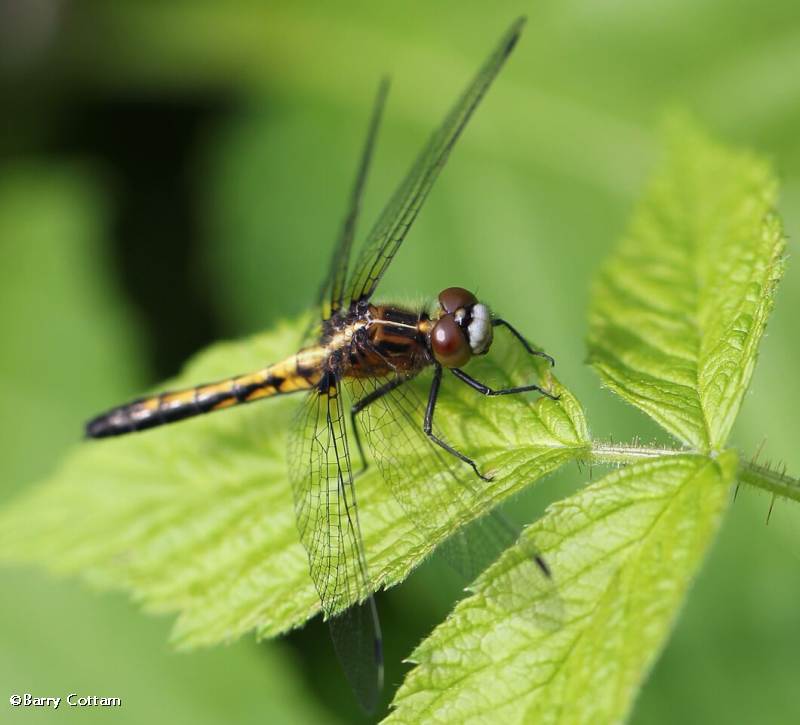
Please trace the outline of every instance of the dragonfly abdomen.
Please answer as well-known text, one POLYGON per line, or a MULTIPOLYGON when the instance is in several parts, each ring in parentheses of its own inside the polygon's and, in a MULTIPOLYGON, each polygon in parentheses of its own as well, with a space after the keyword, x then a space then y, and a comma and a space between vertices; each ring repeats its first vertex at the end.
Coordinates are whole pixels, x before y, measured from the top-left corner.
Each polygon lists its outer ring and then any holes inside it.
POLYGON ((169 391, 139 399, 112 409, 90 421, 86 426, 86 436, 92 438, 100 438, 120 435, 143 430, 233 406, 265 398, 311 388, 318 382, 320 375, 314 354, 310 360, 307 350, 257 372, 237 376, 215 382, 175 391, 169 391))

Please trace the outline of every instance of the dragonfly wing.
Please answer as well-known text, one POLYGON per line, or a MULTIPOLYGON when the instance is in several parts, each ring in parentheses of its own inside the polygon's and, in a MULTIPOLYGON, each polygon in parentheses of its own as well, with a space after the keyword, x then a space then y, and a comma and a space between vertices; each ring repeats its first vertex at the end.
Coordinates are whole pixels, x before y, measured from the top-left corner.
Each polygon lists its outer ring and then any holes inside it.
POLYGON ((348 678, 362 705, 369 710, 375 706, 382 685, 383 667, 380 628, 369 582, 358 517, 358 510, 350 463, 350 456, 338 380, 330 374, 308 397, 296 418, 290 435, 289 462, 298 528, 309 559, 310 573, 320 597, 323 611, 328 620, 337 655, 348 678))
MULTIPOLYGON (((320 287, 316 302, 316 307, 322 320, 327 320, 342 307, 352 245, 365 185, 377 138, 377 134, 389 88, 389 80, 385 77, 380 84, 374 104, 366 140, 363 148, 355 181, 351 194, 347 212, 331 257, 327 274, 320 287)), ((310 339, 314 334, 318 319, 311 321, 306 337, 310 339)))
POLYGON ((385 77, 381 82, 375 102, 365 145, 363 149, 356 180, 351 196, 349 208, 331 264, 331 280, 329 300, 331 315, 342 307, 351 248, 366 180, 389 87, 389 80, 385 77))
POLYGON ((383 685, 383 664, 382 641, 376 605, 373 596, 369 595, 365 601, 353 605, 339 614, 334 615, 328 619, 329 629, 336 654, 361 706, 369 713, 373 713, 377 706, 383 685))
POLYGON ((379 218, 369 235, 353 269, 348 287, 351 304, 369 299, 407 234, 455 143, 487 90, 516 44, 525 20, 521 18, 513 23, 440 126, 431 137, 379 218))
MULTIPOLYGON (((415 382, 408 381, 390 390, 392 378, 354 378, 345 381, 354 402, 383 389, 389 390, 363 409, 357 420, 384 479, 410 518, 436 536, 457 526, 456 532, 443 543, 442 552, 452 566, 466 579, 471 580, 510 546, 517 542, 519 530, 482 495, 478 487, 485 484, 466 466, 432 443, 423 430, 425 404, 417 391, 415 382)), ((535 548, 527 544, 524 553, 536 564, 539 572, 547 574, 547 568, 535 548)), ((446 437, 434 424, 433 433, 442 439, 446 437)))

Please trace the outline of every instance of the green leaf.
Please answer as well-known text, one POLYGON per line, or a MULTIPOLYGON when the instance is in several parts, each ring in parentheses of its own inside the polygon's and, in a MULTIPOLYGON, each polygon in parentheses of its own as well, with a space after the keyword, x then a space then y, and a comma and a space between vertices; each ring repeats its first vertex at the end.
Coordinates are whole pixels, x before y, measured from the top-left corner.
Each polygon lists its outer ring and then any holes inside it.
POLYGON ((784 238, 778 219, 773 215, 777 186, 768 164, 751 153, 719 146, 686 122, 674 123, 669 132, 666 159, 638 210, 626 238, 605 267, 596 286, 591 314, 589 342, 591 361, 609 388, 647 413, 684 443, 700 451, 718 450, 727 439, 754 368, 758 347, 773 301, 774 289, 783 271, 784 238))
MULTIPOLYGON (((127 589, 150 610, 180 612, 173 639, 180 645, 190 646, 231 640, 252 629, 266 637, 300 624, 319 610, 319 600, 308 573, 308 562, 297 533, 285 459, 286 432, 299 398, 288 396, 214 414, 133 436, 80 444, 55 476, 0 514, 0 559, 39 563, 56 572, 78 573, 100 587, 127 589)), ((480 490, 485 509, 583 453, 589 446, 581 408, 540 360, 519 352, 520 346, 501 336, 489 357, 504 362, 502 368, 486 358, 467 368, 489 381, 534 375, 562 396, 558 403, 536 396, 483 397, 448 376, 436 419, 455 442, 496 476, 480 490)), ((450 521, 436 531, 421 532, 403 513, 374 467, 357 480, 360 515, 370 572, 376 587, 396 584, 462 522, 450 521)), ((283 324, 270 333, 246 341, 216 345, 198 357, 175 384, 187 385, 261 367, 296 351, 303 323, 283 324)), ((421 479, 418 496, 431 507, 445 507, 421 479)))
POLYGON ((714 536, 727 503, 737 464, 736 454, 728 451, 716 460, 690 454, 640 463, 614 472, 570 498, 551 506, 544 518, 523 534, 539 547, 554 572, 554 587, 542 586, 532 563, 514 546, 476 580, 472 593, 416 650, 411 658, 418 663, 397 693, 389 722, 466 722, 488 720, 505 723, 618 722, 626 717, 640 684, 665 640, 686 592, 714 536))

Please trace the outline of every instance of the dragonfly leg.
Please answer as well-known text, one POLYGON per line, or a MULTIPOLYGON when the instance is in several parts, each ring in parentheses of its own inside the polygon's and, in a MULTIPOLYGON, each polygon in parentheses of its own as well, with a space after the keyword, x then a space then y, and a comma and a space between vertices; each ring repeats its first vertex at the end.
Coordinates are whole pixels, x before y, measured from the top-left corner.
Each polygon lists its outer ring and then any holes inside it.
POLYGON ((553 400, 557 400, 561 397, 553 394, 534 384, 523 386, 500 389, 493 389, 485 385, 461 370, 456 368, 451 368, 451 372, 459 379, 474 389, 483 394, 488 396, 492 396, 523 393, 523 392, 536 391, 553 400))
POLYGON ((521 334, 510 323, 503 319, 499 318, 495 318, 491 321, 493 326, 505 326, 526 350, 529 354, 542 357, 549 361, 552 367, 555 365, 555 360, 549 355, 541 351, 535 350, 521 334))
POLYGON ((470 466, 478 477, 485 481, 491 481, 492 477, 483 475, 478 469, 477 465, 473 460, 457 450, 436 436, 432 431, 433 418, 435 407, 439 392, 442 376, 442 367, 438 362, 435 366, 433 379, 430 390, 426 409, 423 429, 429 439, 449 453, 470 466))
POLYGON ((398 387, 407 381, 407 378, 398 377, 386 383, 368 394, 353 404, 350 411, 351 417, 351 425, 359 454, 362 464, 362 469, 353 475, 358 477, 367 471, 368 465, 363 449, 359 431, 356 421, 356 415, 369 405, 398 387))

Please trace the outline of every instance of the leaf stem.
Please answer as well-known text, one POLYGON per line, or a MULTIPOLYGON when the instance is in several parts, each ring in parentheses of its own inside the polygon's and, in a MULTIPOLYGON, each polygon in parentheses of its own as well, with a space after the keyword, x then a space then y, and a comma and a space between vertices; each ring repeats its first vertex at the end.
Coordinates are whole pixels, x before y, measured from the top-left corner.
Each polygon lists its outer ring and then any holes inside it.
MULTIPOLYGON (((637 441, 632 444, 593 441, 587 452, 586 463, 593 464, 625 465, 639 461, 673 455, 692 453, 690 449, 649 446, 642 445, 637 441)), ((769 465, 761 465, 752 460, 746 461, 740 455, 740 463, 737 478, 738 483, 760 488, 774 494, 800 503, 800 479, 788 475, 785 468, 777 469, 769 465)))
POLYGON ((800 502, 800 480, 786 474, 785 466, 782 470, 773 469, 769 466, 761 465, 751 461, 741 461, 737 477, 739 482, 761 488, 775 495, 800 502))
POLYGON ((592 441, 591 447, 589 451, 589 462, 599 464, 616 464, 620 465, 635 462, 639 460, 657 458, 665 456, 682 454, 690 451, 684 449, 650 446, 644 446, 637 442, 632 444, 592 441))

